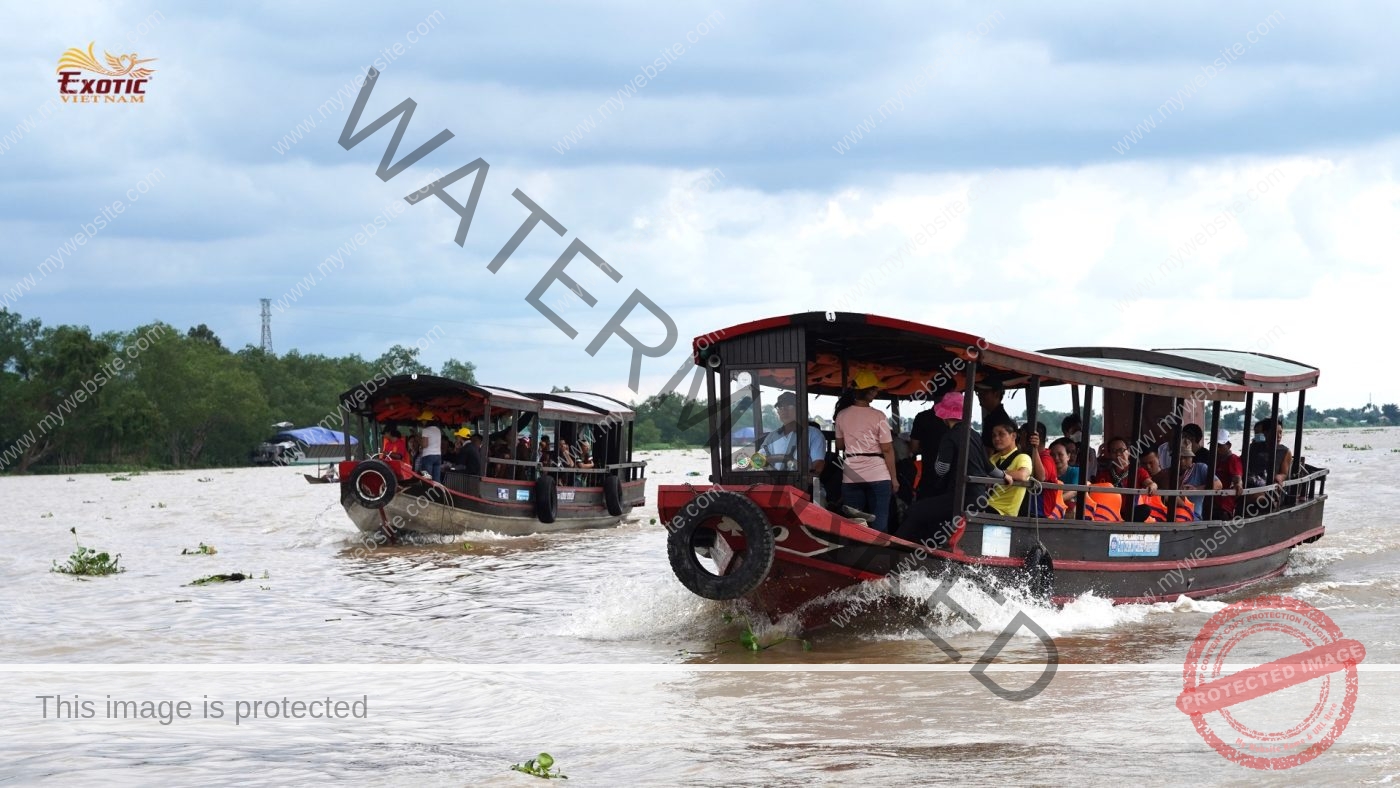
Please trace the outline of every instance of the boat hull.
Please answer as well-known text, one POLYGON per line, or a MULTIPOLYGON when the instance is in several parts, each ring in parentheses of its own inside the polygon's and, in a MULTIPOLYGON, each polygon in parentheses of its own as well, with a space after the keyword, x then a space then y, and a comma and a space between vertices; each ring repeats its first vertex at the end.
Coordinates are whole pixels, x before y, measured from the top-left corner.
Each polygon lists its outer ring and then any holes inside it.
POLYGON ((557 502, 553 521, 546 523, 539 518, 534 497, 537 493, 537 482, 469 476, 459 471, 445 471, 443 484, 436 484, 414 475, 398 474, 398 492, 380 509, 363 506, 349 485, 351 468, 342 467, 341 503, 347 514, 360 531, 390 538, 404 533, 430 535, 455 536, 470 532, 489 531, 505 535, 520 535, 615 527, 635 508, 645 504, 645 480, 640 478, 621 482, 620 515, 608 513, 603 487, 556 487, 557 502))
MULTIPOLYGON (((819 627, 852 608, 851 603, 831 599, 834 592, 905 573, 922 571, 936 576, 951 572, 983 582, 990 576, 1004 587, 1026 591, 1063 605, 1087 593, 1121 604, 1169 601, 1182 597, 1205 598, 1230 593, 1283 573, 1293 547, 1322 537, 1323 495, 1283 511, 1249 519, 1172 524, 1104 523, 995 517, 972 517, 972 522, 940 544, 922 545, 886 535, 812 504, 806 495, 792 487, 751 487, 737 489, 760 505, 776 531, 773 569, 760 585, 744 597, 751 607, 774 618, 796 615, 805 628, 819 627)), ((704 489, 666 486, 659 490, 660 512, 668 523, 704 489)), ((736 551, 744 549, 733 533, 718 530, 736 551)))

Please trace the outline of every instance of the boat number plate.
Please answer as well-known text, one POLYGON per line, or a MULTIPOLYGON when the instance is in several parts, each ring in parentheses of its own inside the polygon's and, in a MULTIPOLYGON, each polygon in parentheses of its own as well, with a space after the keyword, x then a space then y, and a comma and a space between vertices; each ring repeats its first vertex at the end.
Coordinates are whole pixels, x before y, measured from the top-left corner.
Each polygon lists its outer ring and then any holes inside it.
POLYGON ((1010 554, 1011 530, 1010 526, 990 525, 983 525, 982 534, 982 556, 1008 557, 1010 554))
POLYGON ((530 501, 530 489, 517 489, 515 492, 515 497, 516 501, 530 501))
POLYGON ((575 491, 570 491, 560 491, 558 494, 558 500, 562 502, 567 501, 575 501, 575 491))
POLYGON ((510 490, 506 488, 497 488, 497 496, 499 500, 510 500, 510 490))
POLYGON ((1110 534, 1108 553, 1109 557, 1159 557, 1160 543, 1160 534, 1110 534))

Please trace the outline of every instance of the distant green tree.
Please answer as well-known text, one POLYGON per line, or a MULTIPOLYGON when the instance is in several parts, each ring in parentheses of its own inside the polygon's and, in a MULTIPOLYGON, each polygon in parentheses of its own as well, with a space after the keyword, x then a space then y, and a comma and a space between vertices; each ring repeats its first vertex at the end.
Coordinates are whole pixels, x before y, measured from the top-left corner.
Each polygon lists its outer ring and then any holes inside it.
POLYGON ((221 341, 215 333, 205 324, 201 322, 198 326, 192 327, 188 330, 187 336, 191 339, 206 342, 221 350, 225 350, 221 341))
POLYGON ((419 349, 406 347, 402 345, 395 344, 374 362, 374 368, 389 370, 396 374, 432 374, 432 369, 419 360, 419 349))
POLYGON ((447 378, 474 385, 478 382, 475 373, 476 369, 474 363, 459 361, 453 357, 443 363, 440 375, 447 378))

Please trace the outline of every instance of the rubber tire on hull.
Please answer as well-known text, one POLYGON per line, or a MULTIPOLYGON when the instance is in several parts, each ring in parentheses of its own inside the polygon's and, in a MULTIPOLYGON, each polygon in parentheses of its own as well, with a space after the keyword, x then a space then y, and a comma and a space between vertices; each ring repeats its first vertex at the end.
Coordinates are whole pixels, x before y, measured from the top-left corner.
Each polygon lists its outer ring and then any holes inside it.
POLYGON ((1053 597, 1054 585, 1053 562, 1047 550, 1042 545, 1036 544, 1026 555, 1024 565, 1028 576, 1027 587, 1030 594, 1034 597, 1047 600, 1053 597))
POLYGON ((379 460, 368 460, 357 464, 346 481, 352 495, 361 506, 368 509, 383 509, 397 493, 398 481, 390 466, 379 460), (361 490, 360 483, 364 476, 375 475, 382 479, 381 495, 372 497, 361 490))
POLYGON ((747 497, 733 492, 705 493, 681 509, 674 520, 679 525, 668 537, 668 556, 674 573, 683 585, 697 595, 711 600, 726 600, 740 598, 757 588, 767 576, 773 564, 775 549, 773 528, 762 509, 747 497), (716 576, 699 563, 695 549, 699 545, 695 539, 697 533, 716 537, 713 529, 701 527, 717 518, 727 518, 738 524, 747 545, 735 570, 723 576, 716 576))
POLYGON ((603 490, 606 508, 609 515, 614 516, 619 516, 623 514, 622 493, 622 486, 620 478, 614 475, 608 475, 603 478, 603 490))
POLYGON ((536 482, 534 491, 536 515, 540 522, 546 524, 554 523, 557 517, 558 501, 557 484, 553 476, 542 474, 536 482))

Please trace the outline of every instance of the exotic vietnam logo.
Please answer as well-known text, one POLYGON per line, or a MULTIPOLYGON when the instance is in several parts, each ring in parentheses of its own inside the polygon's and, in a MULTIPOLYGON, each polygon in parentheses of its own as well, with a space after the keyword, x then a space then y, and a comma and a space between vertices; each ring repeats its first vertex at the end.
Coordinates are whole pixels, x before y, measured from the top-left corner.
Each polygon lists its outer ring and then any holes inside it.
POLYGON ((136 53, 113 55, 104 51, 105 67, 96 59, 94 52, 95 40, 86 51, 79 48, 70 48, 60 57, 56 71, 60 76, 58 80, 61 98, 66 103, 144 103, 146 88, 155 69, 139 66, 157 58, 139 59, 136 53), (83 71, 103 76, 90 78, 79 76, 83 71))

